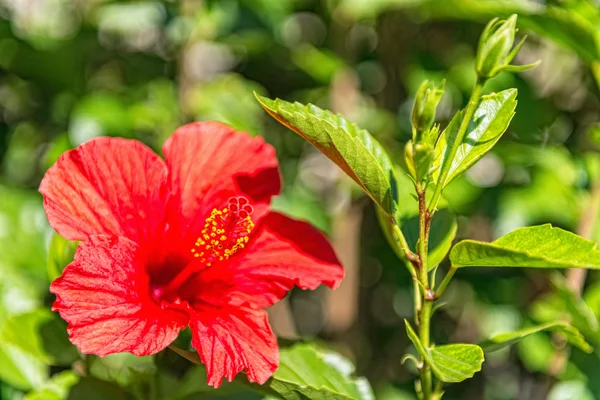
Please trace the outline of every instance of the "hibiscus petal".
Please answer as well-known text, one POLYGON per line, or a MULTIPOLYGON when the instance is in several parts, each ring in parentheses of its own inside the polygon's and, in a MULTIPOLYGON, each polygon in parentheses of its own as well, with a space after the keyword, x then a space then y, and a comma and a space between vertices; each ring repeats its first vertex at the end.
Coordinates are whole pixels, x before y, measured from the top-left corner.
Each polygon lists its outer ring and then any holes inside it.
POLYGON ((279 352, 276 339, 268 323, 266 311, 241 308, 228 307, 220 309, 206 308, 198 313, 190 323, 190 328, 192 332, 192 345, 198 352, 202 361, 206 366, 209 386, 219 387, 224 377, 231 382, 240 371, 245 371, 249 381, 264 384, 277 368, 279 361, 279 352))
POLYGON ((334 289, 338 287, 344 275, 344 271, 331 246, 323 234, 306 222, 294 220, 279 213, 271 212, 263 220, 255 236, 251 237, 248 248, 231 258, 225 268, 209 268, 197 277, 203 288, 199 295, 203 301, 218 304, 226 301, 238 305, 246 303, 255 308, 265 308, 279 301, 295 285, 301 288, 314 290, 322 283, 334 289))
POLYGON ((71 340, 83 353, 94 354, 101 356, 119 352, 130 352, 139 356, 154 354, 168 346, 177 336, 180 330, 187 325, 188 319, 186 314, 162 309, 151 299, 149 278, 144 269, 146 258, 138 245, 126 238, 111 236, 92 236, 79 245, 74 261, 65 268, 63 275, 53 282, 50 289, 57 297, 53 307, 68 324, 67 328, 71 340))
POLYGON ((231 127, 217 122, 201 122, 186 125, 180 128, 166 141, 163 150, 169 171, 169 184, 174 197, 172 207, 170 221, 179 221, 181 225, 176 230, 180 236, 198 235, 212 209, 226 206, 229 197, 242 195, 247 197, 254 206, 253 219, 257 220, 268 211, 269 204, 271 197, 279 193, 281 185, 275 150, 260 137, 252 137, 246 133, 234 131, 231 127))
POLYGON ((163 161, 147 147, 138 141, 119 138, 102 137, 91 140, 74 149, 63 154, 47 172, 39 188, 44 197, 44 207, 50 223, 55 230, 65 237, 72 240, 82 240, 91 235, 106 234, 127 237, 140 243, 156 232, 161 223, 166 179, 166 167, 163 161))

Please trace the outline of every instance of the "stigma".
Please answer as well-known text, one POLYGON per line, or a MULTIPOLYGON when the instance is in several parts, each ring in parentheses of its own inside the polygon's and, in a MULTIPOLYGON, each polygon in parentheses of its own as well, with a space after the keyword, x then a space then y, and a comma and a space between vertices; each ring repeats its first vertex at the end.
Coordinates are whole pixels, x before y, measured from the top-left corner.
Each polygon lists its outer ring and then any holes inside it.
POLYGON ((251 217, 254 208, 244 196, 230 197, 226 206, 222 209, 214 208, 209 216, 205 219, 204 227, 191 250, 193 257, 197 259, 209 268, 213 263, 226 260, 245 247, 249 240, 249 236, 255 225, 251 217))

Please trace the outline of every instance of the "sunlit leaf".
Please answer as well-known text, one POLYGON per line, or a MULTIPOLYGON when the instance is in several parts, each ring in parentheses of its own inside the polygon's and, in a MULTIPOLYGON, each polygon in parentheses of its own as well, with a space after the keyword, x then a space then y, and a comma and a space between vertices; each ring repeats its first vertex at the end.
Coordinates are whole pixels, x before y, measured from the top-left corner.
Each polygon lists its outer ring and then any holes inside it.
POLYGON ((389 215, 393 215, 396 207, 396 179, 394 169, 389 157, 381 145, 365 130, 350 122, 340 115, 336 115, 311 104, 291 103, 278 99, 274 100, 256 95, 258 100, 268 113, 284 125, 298 134, 317 148, 333 161, 356 182, 360 185, 367 194, 389 215))
POLYGON ((434 164, 435 171, 433 175, 437 185, 447 186, 451 181, 467 170, 487 153, 496 143, 507 129, 514 114, 517 93, 516 89, 509 89, 501 92, 483 96, 468 127, 462 142, 452 160, 448 159, 450 150, 454 144, 464 113, 457 113, 448 126, 441 135, 436 145, 436 156, 434 164), (441 169, 448 163, 450 164, 448 175, 444 182, 439 182, 441 169))
POLYGON ((460 382, 472 377, 476 372, 480 371, 484 358, 483 350, 478 345, 470 344, 455 344, 438 346, 434 346, 427 348, 422 344, 419 338, 407 320, 405 320, 406 328, 408 336, 421 356, 427 361, 436 377, 443 382, 451 383, 460 382))
POLYGON ((316 399, 374 399, 370 389, 364 390, 365 381, 352 378, 351 374, 355 371, 353 365, 343 357, 336 353, 317 348, 310 344, 296 344, 288 348, 281 349, 280 364, 272 379, 268 385, 285 399, 300 400, 305 398, 316 399))
POLYGON ((545 331, 558 332, 565 336, 568 342, 586 352, 590 353, 593 349, 585 340, 584 336, 575 328, 565 322, 553 322, 541 325, 540 325, 519 330, 519 331, 503 333, 496 335, 482 343, 481 346, 487 352, 492 352, 513 344, 525 337, 538 332, 545 331))
MULTIPOLYGON (((280 397, 287 400, 299 400, 308 399, 323 400, 327 399, 340 400, 373 400, 374 396, 368 382, 363 378, 356 378, 352 376, 355 367, 341 355, 308 343, 297 343, 280 349, 280 362, 277 370, 269 381, 263 386, 250 383, 242 375, 238 375, 234 381, 247 384, 253 389, 276 398, 280 397)), ((202 365, 197 353, 170 346, 174 351, 192 362, 202 365)))
POLYGON ((450 253, 450 259, 455 268, 466 267, 521 267, 544 268, 579 268, 600 269, 600 252, 596 247, 595 243, 569 232, 553 227, 549 224, 544 225, 522 228, 516 230, 490 243, 471 240, 465 240, 456 244, 450 253))

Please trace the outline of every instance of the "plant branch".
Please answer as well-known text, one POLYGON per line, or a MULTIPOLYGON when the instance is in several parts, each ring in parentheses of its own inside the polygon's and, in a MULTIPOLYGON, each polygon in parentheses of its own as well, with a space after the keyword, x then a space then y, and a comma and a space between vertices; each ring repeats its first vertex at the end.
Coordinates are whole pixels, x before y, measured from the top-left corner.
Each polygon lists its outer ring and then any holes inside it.
POLYGON ((433 196, 429 205, 428 210, 430 213, 434 213, 444 188, 444 183, 448 177, 452 163, 447 161, 454 159, 459 147, 462 143, 470 122, 474 114, 480 99, 483 86, 485 82, 482 78, 478 78, 472 92, 461 123, 459 130, 450 150, 450 153, 445 155, 445 162, 442 163, 442 167, 433 196))
MULTIPOLYGON (((428 267, 427 261, 430 224, 431 220, 431 215, 427 209, 425 189, 417 185, 416 189, 418 198, 419 208, 419 233, 418 250, 419 262, 418 275, 421 288, 422 298, 418 312, 419 332, 419 337, 422 344, 425 348, 430 347, 430 323, 434 299, 430 294, 428 267)), ((422 365, 420 372, 421 387, 423 392, 423 396, 425 400, 432 400, 433 390, 432 374, 431 369, 426 360, 422 358, 422 365)))

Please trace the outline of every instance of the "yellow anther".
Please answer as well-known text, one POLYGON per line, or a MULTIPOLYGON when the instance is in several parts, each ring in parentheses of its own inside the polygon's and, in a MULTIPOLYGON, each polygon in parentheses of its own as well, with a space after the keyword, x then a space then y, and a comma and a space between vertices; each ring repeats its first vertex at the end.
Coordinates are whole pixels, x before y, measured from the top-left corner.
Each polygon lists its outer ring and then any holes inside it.
POLYGON ((198 250, 197 252, 195 248, 191 249, 191 253, 203 263, 207 266, 211 266, 214 261, 225 261, 241 249, 245 248, 245 243, 249 242, 249 235, 255 226, 250 216, 240 218, 238 212, 230 212, 228 207, 220 209, 213 209, 208 217, 205 221, 204 227, 194 245, 198 250), (207 254, 204 253, 201 249, 205 249, 207 254))

